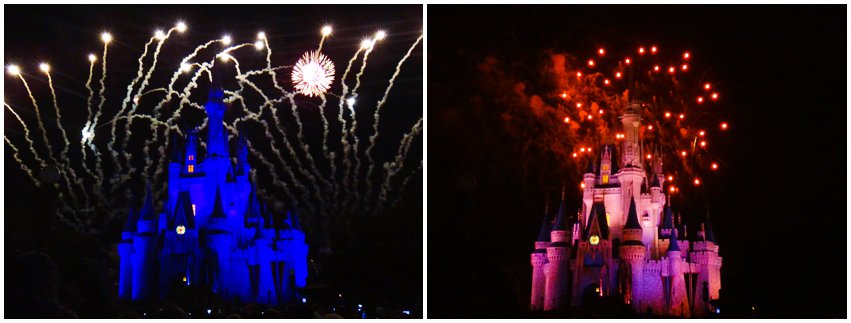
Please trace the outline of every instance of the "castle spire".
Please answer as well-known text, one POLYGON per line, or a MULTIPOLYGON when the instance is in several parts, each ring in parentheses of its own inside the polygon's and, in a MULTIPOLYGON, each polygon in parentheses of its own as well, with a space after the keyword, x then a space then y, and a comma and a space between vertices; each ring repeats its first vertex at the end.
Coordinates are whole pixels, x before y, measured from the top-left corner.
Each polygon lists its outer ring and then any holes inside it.
POLYGON ((149 182, 147 185, 144 203, 140 212, 141 220, 156 220, 154 206, 153 208, 151 186, 149 182))
POLYGON ((563 187, 561 196, 561 200, 556 220, 551 230, 558 230, 563 231, 567 230, 566 226, 565 217, 565 189, 563 185, 563 187))
POLYGON ((671 235, 670 243, 668 247, 667 252, 669 253, 673 251, 681 251, 678 244, 678 237, 677 239, 678 234, 678 230, 674 229, 671 235))
POLYGON ((552 224, 549 219, 548 206, 549 208, 549 195, 547 195, 544 214, 541 226, 538 237, 536 242, 550 242, 550 232, 552 228, 552 224))
POLYGON ((210 216, 210 218, 226 218, 225 214, 223 210, 221 194, 220 187, 217 186, 216 190, 216 194, 213 211, 212 212, 210 216))
POLYGON ((225 107, 223 100, 224 96, 224 92, 222 88, 219 74, 221 74, 220 70, 214 68, 211 87, 209 92, 208 101, 205 105, 208 121, 207 156, 215 156, 228 158, 227 139, 227 135, 224 131, 223 124, 223 118, 225 107))
POLYGON ((628 214, 627 221, 623 229, 642 229, 639 222, 637 218, 637 214, 635 200, 632 198, 630 198, 630 204, 628 214))
POLYGON ((235 172, 237 176, 244 176, 248 174, 250 170, 250 167, 248 163, 248 153, 247 140, 244 133, 243 134, 242 129, 240 129, 238 145, 237 156, 237 163, 235 172))
POLYGON ((715 243, 717 243, 713 232, 711 222, 710 220, 709 209, 707 205, 707 212, 705 230, 705 234, 706 240, 715 243))

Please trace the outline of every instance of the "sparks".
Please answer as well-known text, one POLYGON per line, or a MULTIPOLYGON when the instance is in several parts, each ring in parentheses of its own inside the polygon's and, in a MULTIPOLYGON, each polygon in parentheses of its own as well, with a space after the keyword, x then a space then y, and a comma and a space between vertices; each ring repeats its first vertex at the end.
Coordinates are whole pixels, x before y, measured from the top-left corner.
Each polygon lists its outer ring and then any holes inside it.
POLYGON ((688 52, 684 52, 683 57, 684 59, 688 60, 690 57, 690 53, 688 52))
POLYGON ((603 48, 599 48, 598 53, 601 56, 605 55, 605 50, 603 48))
POLYGON ((705 131, 701 130, 700 132, 699 130, 699 136, 703 137, 705 135, 705 131))
POLYGON ((698 104, 702 104, 704 102, 704 98, 702 97, 698 97, 697 100, 698 104))
POLYGON ((7 70, 10 75, 16 76, 20 74, 20 68, 16 65, 12 64, 7 66, 7 70))
POLYGON ((50 69, 51 68, 49 64, 45 63, 40 63, 39 66, 39 68, 42 72, 49 73, 50 69))
POLYGON ((669 112, 667 112, 664 114, 665 118, 669 118, 671 117, 671 113, 669 112))
POLYGON ((648 125, 647 129, 652 131, 653 130, 653 126, 652 125, 648 125))
POLYGON ((97 56, 93 54, 90 53, 88 56, 88 60, 93 63, 94 62, 97 60, 97 56))
POLYGON ((651 154, 647 154, 646 156, 646 160, 647 158, 648 160, 652 158, 652 155, 651 154))
POLYGON ((678 117, 680 118, 678 119, 684 119, 685 115, 681 113, 678 117))
POLYGON ((718 164, 713 162, 711 165, 711 169, 713 170, 717 170, 718 168, 718 164))
POLYGON ((599 114, 603 114, 603 109, 599 109, 598 112, 599 114))
POLYGON ((630 58, 626 58, 625 60, 625 64, 629 65, 631 62, 630 58))
POLYGON ((230 45, 232 43, 232 39, 230 35, 225 35, 221 38, 221 42, 225 45, 230 45))
POLYGON ((669 67, 668 72, 671 74, 675 73, 675 71, 676 71, 674 67, 669 67))
POLYGON ((673 181, 673 176, 670 175, 667 177, 668 181, 673 181))
POLYGON ((593 118, 593 116, 589 114, 587 117, 588 120, 592 120, 593 118))
POLYGON ((604 83, 605 85, 609 85, 610 83, 609 79, 604 79, 604 83))
POLYGON ((565 117, 564 119, 564 123, 566 123, 566 124, 570 122, 570 118, 569 117, 565 117))
POLYGON ((688 66, 687 64, 683 64, 681 67, 682 70, 684 71, 688 70, 688 66))
POLYGON ((363 39, 361 43, 361 48, 363 49, 367 49, 371 47, 374 43, 374 41, 370 39, 363 39))
POLYGON ((318 96, 324 93, 329 89, 334 77, 335 72, 334 63, 324 55, 316 51, 305 53, 301 59, 296 64, 292 72, 292 79, 294 87, 301 93, 308 96, 318 96))
POLYGON ((263 31, 259 32, 258 31, 257 38, 259 40, 264 40, 266 39, 266 35, 265 32, 261 32, 263 31))
POLYGON ((356 101, 354 98, 348 98, 346 101, 347 104, 350 109, 355 105, 356 101))
POLYGON ((265 46, 264 42, 261 40, 259 40, 255 42, 254 45, 257 50, 262 50, 265 46))
POLYGON ((156 30, 154 34, 154 38, 158 40, 163 40, 165 37, 165 33, 161 30, 156 30))
POLYGON ((563 98, 567 98, 567 94, 566 93, 562 93, 561 96, 563 98))
POLYGON ((681 151, 681 155, 682 157, 686 157, 687 156, 687 152, 685 151, 681 151))
POLYGON ((111 42, 113 38, 111 34, 107 32, 105 32, 101 34, 101 39, 104 43, 108 43, 111 42))
POLYGON ((594 60, 589 60, 587 64, 588 64, 589 67, 593 67, 595 64, 594 60))
POLYGON ((333 30, 331 26, 329 25, 325 25, 321 30, 322 36, 329 36, 332 32, 333 30))
POLYGON ((577 108, 581 108, 582 107, 582 103, 577 102, 576 105, 577 108))
POLYGON ((582 77, 582 73, 581 72, 577 72, 577 77, 582 77))
POLYGON ((580 152, 585 152, 586 151, 585 147, 581 147, 580 150, 580 152))
POLYGON ((640 54, 644 54, 645 52, 645 48, 643 47, 639 47, 638 53, 640 54))
POLYGON ((654 65, 654 71, 658 72, 660 70, 660 66, 656 65, 655 67, 654 65))
POLYGON ((181 33, 185 32, 187 30, 187 26, 183 21, 179 21, 176 25, 176 30, 181 33))
POLYGON ((709 90, 711 87, 710 83, 705 83, 704 85, 704 89, 707 90, 709 90))
POLYGON ((695 178, 694 180, 694 184, 695 186, 699 186, 701 183, 700 179, 699 178, 695 178))
POLYGON ((701 141, 700 144, 701 147, 705 147, 707 146, 707 142, 705 141, 701 141))
POLYGON ((719 95, 717 94, 719 93, 712 93, 711 97, 713 101, 714 100, 717 100, 719 95))
POLYGON ((382 40, 386 38, 386 32, 382 30, 381 30, 377 32, 375 36, 375 40, 378 41, 382 40))
POLYGON ((720 125, 721 130, 727 130, 728 128, 728 123, 726 122, 722 122, 720 125))
POLYGON ((620 72, 616 72, 615 77, 619 79, 623 76, 622 75, 620 72))

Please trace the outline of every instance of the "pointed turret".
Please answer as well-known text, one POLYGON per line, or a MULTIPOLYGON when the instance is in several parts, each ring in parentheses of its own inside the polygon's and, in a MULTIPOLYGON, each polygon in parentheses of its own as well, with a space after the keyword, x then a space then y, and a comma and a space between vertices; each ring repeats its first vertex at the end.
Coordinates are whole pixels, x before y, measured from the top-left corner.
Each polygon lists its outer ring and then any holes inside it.
POLYGON ((536 242, 550 242, 550 232, 552 229, 552 224, 549 219, 548 209, 549 205, 549 197, 547 197, 545 206, 545 210, 540 230, 536 242))
POLYGON ((661 188, 661 184, 660 184, 658 176, 653 176, 653 180, 651 186, 651 188, 661 188))
POLYGON ((707 208, 707 213, 705 229, 705 234, 706 240, 717 244, 712 227, 708 209, 707 208))
POLYGON ((135 207, 131 203, 131 207, 129 209, 129 213, 125 225, 122 230, 122 232, 135 233, 137 230, 137 222, 139 219, 139 215, 135 207))
POLYGON ((636 205, 634 199, 630 199, 630 204, 628 214, 627 221, 623 229, 642 229, 638 220, 637 216, 636 205))
POLYGON ((674 226, 673 221, 673 214, 670 202, 664 206, 662 222, 660 228, 660 238, 669 238, 671 235, 674 226))
POLYGON ((671 235, 670 242, 667 251, 669 253, 674 251, 678 252, 682 250, 679 247, 677 235, 678 235, 678 230, 674 229, 673 233, 671 235))
POLYGON ((152 196, 151 187, 148 183, 146 190, 145 198, 144 199, 144 203, 140 211, 139 215, 141 220, 157 220, 152 200, 152 196))
POLYGON ((173 216, 168 230, 174 230, 181 226, 185 229, 190 229, 194 228, 194 211, 193 211, 191 199, 189 191, 181 191, 178 196, 178 199, 176 203, 173 216))
POLYGON ((262 227, 262 215, 260 209, 260 204, 256 195, 256 191, 253 187, 249 196, 249 200, 248 205, 246 209, 245 220, 245 227, 262 227))
POLYGON ((221 194, 220 187, 216 187, 216 195, 212 213, 211 212, 210 218, 219 218, 223 219, 226 218, 225 212, 224 212, 222 204, 222 199, 221 194))
POLYGON ((170 151, 170 161, 173 163, 181 163, 183 158, 183 154, 180 143, 179 136, 176 132, 172 134, 169 147, 170 151))
POLYGON ((237 162, 235 172, 236 176, 244 176, 249 174, 250 168, 248 161, 248 153, 247 140, 242 130, 240 130, 237 152, 237 162))
POLYGON ((225 106, 223 102, 224 92, 221 85, 220 78, 221 71, 214 69, 212 82, 209 94, 208 101, 205 105, 208 121, 207 156, 214 156, 228 158, 229 154, 228 152, 227 137, 223 127, 223 117, 225 110, 225 106))
POLYGON ((597 173, 594 160, 592 159, 594 158, 589 158, 589 159, 587 162, 585 170, 585 174, 595 174, 597 173))

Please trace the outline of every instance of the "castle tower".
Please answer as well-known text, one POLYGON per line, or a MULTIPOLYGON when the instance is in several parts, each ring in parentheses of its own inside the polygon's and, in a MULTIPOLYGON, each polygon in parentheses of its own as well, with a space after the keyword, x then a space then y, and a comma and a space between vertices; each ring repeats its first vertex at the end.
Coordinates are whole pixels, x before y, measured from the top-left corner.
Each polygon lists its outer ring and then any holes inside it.
POLYGON ((567 291, 569 256, 570 238, 565 217, 565 211, 564 189, 563 189, 557 217, 552 229, 550 233, 552 242, 546 250, 548 263, 545 266, 546 286, 544 308, 545 311, 559 310, 565 309, 569 302, 567 291))
POLYGON ((624 134, 623 149, 623 154, 622 158, 624 167, 628 167, 643 168, 642 157, 639 134, 640 121, 641 119, 639 114, 640 104, 634 101, 629 104, 625 113, 621 117, 621 121, 623 125, 624 134))
POLYGON ((535 242, 534 250, 531 256, 531 262, 533 274, 532 277, 532 293, 530 305, 530 309, 533 311, 543 310, 546 293, 546 277, 544 271, 544 267, 547 262, 547 256, 546 251, 550 244, 551 224, 549 220, 548 207, 549 198, 547 200, 544 215, 538 237, 535 242))
POLYGON ((625 300, 627 304, 631 304, 636 311, 640 311, 641 300, 643 296, 642 276, 646 251, 646 247, 642 242, 643 230, 638 220, 635 202, 631 198, 627 221, 623 229, 623 237, 624 241, 620 248, 620 256, 623 261, 621 265, 624 266, 621 270, 626 270, 629 274, 630 279, 628 292, 624 291, 625 300))
MULTIPOLYGON (((683 273, 688 272, 688 265, 682 257, 677 237, 678 233, 675 229, 671 236, 670 244, 667 251, 667 278, 667 288, 666 292, 668 295, 667 299, 670 301, 667 304, 668 314, 673 316, 690 317, 690 311, 685 280, 683 273)), ((664 270, 662 276, 666 276, 664 270)))
POLYGON ((590 208, 590 207, 593 202, 594 190, 595 186, 596 174, 593 158, 588 160, 586 170, 583 176, 583 183, 584 187, 583 192, 583 203, 586 208, 590 208))
POLYGON ((145 196, 143 205, 139 213, 139 219, 137 223, 137 234, 133 240, 133 248, 134 252, 132 273, 133 277, 133 288, 132 299, 139 299, 147 298, 155 295, 157 284, 154 283, 156 277, 154 269, 158 268, 157 245, 156 233, 157 229, 157 218, 154 211, 152 200, 152 194, 150 185, 148 185, 145 196))
POLYGON ((129 214, 122 232, 122 239, 118 245, 118 251, 120 258, 119 285, 119 297, 123 299, 131 298, 133 286, 133 239, 137 231, 137 223, 139 216, 135 208, 131 205, 129 214))

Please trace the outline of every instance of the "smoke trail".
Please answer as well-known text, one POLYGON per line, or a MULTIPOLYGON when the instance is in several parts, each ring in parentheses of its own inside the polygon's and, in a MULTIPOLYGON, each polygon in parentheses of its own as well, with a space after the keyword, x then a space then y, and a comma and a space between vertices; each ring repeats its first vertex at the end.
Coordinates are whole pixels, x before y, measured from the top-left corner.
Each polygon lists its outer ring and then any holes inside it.
MULTIPOLYGON (((407 187, 409 183, 414 177, 417 173, 421 172, 423 168, 423 161, 421 160, 418 168, 409 173, 403 181, 398 190, 399 193, 404 192, 407 187)), ((380 195, 379 214, 383 208, 383 206, 387 201, 387 197, 392 191, 390 188, 388 182, 388 190, 384 192, 384 194, 380 195)), ((397 207, 399 199, 394 200, 393 207, 397 207)))
MULTIPOLYGON (((73 183, 79 183, 75 170, 71 165, 70 159, 67 158, 70 145, 65 129, 61 124, 61 113, 58 104, 58 102, 53 83, 51 74, 47 71, 48 83, 51 93, 56 114, 56 124, 62 136, 64 143, 64 147, 61 151, 60 158, 64 163, 63 167, 71 176, 73 183)), ((90 199, 86 189, 81 184, 79 187, 82 192, 86 202, 85 205, 90 204, 90 199)), ((70 192, 71 196, 76 198, 74 193, 70 192)), ((70 189, 70 181, 68 184, 70 189)))
MULTIPOLYGON (((95 64, 95 59, 90 59, 90 67, 88 77, 85 86, 88 91, 87 104, 87 110, 86 123, 83 128, 82 133, 84 134, 81 138, 80 144, 81 142, 82 165, 84 170, 97 182, 97 177, 88 166, 87 162, 86 143, 90 143, 89 133, 91 124, 92 112, 92 103, 94 92, 90 85, 93 78, 93 71, 95 64)), ((94 147, 90 144, 90 146, 94 147)))
POLYGON ((316 167, 315 162, 312 155, 309 151, 309 145, 304 142, 303 137, 303 126, 299 115, 297 110, 297 106, 294 100, 294 94, 287 94, 287 96, 291 105, 291 110, 295 118, 297 125, 297 134, 298 144, 301 148, 309 164, 308 164, 314 176, 318 177, 323 183, 327 188, 333 185, 323 177, 322 177, 316 167))
POLYGON ((384 167, 386 171, 379 195, 380 199, 386 202, 386 197, 390 188, 390 180, 397 172, 403 168, 405 160, 414 138, 422 132, 423 120, 421 117, 418 122, 415 124, 410 132, 404 135, 399 147, 394 161, 390 163, 385 163, 384 167))
POLYGON ((96 189, 101 192, 102 186, 105 179, 103 172, 103 160, 93 141, 98 120, 102 112, 103 105, 105 101, 105 81, 107 74, 106 63, 107 65, 108 42, 104 42, 104 46, 102 66, 102 75, 100 79, 99 100, 100 98, 99 104, 91 125, 89 129, 90 137, 89 141, 96 158, 96 170, 98 175, 98 179, 96 182, 96 189))
MULTIPOLYGON (((352 194, 349 195, 348 201, 354 200, 356 201, 360 199, 360 194, 358 189, 359 183, 359 171, 360 161, 357 150, 359 143, 359 139, 356 134, 357 124, 356 110, 352 107, 350 107, 350 112, 352 115, 352 126, 350 129, 349 134, 344 136, 344 138, 353 137, 354 142, 353 146, 349 141, 349 146, 355 163, 354 172, 352 172, 353 164, 349 162, 343 179, 343 183, 348 182, 352 189, 352 194)), ((361 84, 360 79, 364 72, 367 65, 368 57, 375 47, 375 41, 374 39, 364 55, 363 60, 360 70, 356 75, 356 84, 352 91, 352 98, 355 99, 358 97, 357 91, 361 84)), ((346 149, 344 158, 348 161, 348 157, 349 149, 346 149)))
POLYGON ((385 90, 384 95, 380 101, 378 101, 373 117, 374 121, 373 126, 373 134, 369 138, 369 145, 366 149, 365 154, 368 159, 369 166, 366 178, 367 184, 366 194, 368 200, 371 196, 372 192, 372 176, 374 169, 375 163, 371 152, 375 145, 376 138, 378 137, 379 133, 380 110, 386 101, 393 86, 396 78, 400 73, 403 64, 410 56, 412 52, 419 44, 424 35, 420 35, 415 42, 409 49, 404 57, 398 62, 394 73, 390 79, 388 86, 385 90))
POLYGON ((48 151, 47 155, 53 163, 59 168, 62 174, 68 189, 74 203, 76 206, 76 196, 70 186, 70 181, 68 177, 67 172, 61 171, 61 169, 65 169, 64 164, 58 162, 54 155, 54 150, 47 136, 47 131, 42 120, 39 107, 31 90, 22 74, 18 74, 18 76, 21 80, 34 106, 37 119, 39 125, 42 130, 42 138, 48 151))
POLYGON ((26 166, 24 162, 20 159, 19 155, 19 151, 4 134, 4 139, 7 144, 12 148, 13 152, 13 158, 18 162, 21 169, 28 174, 29 177, 33 182, 36 187, 40 187, 40 183, 36 180, 30 168, 26 166))
MULTIPOLYGON (((117 121, 127 108, 127 106, 131 100, 133 88, 144 75, 144 60, 148 53, 150 45, 155 41, 156 37, 151 37, 144 47, 144 51, 137 61, 138 62, 137 75, 128 85, 126 94, 124 99, 123 99, 121 108, 111 122, 110 139, 107 146, 110 151, 117 168, 115 174, 124 174, 123 165, 118 161, 119 151, 124 151, 125 162, 129 163, 129 156, 126 152, 126 143, 129 141, 130 123, 129 119, 125 124, 124 138, 125 138, 123 147, 119 150, 115 150, 117 121)), ((132 114, 138 104, 138 97, 135 97, 133 106, 131 109, 130 114, 132 114)), ((117 187, 119 185, 114 185, 113 192, 117 187)), ((162 40, 158 43, 162 44, 162 40)))
POLYGON ((4 105, 16 118, 20 122, 23 127, 25 134, 24 138, 29 144, 29 148, 33 155, 35 160, 39 162, 40 167, 44 167, 48 164, 39 156, 34 147, 34 143, 30 137, 30 131, 26 124, 14 110, 8 104, 4 103, 4 105))
MULTIPOLYGON (((363 51, 364 47, 360 47, 349 61, 346 69, 341 78, 342 91, 339 102, 338 111, 338 120, 341 125, 341 139, 340 139, 344 155, 341 159, 341 168, 344 168, 348 162, 348 153, 350 148, 347 140, 346 139, 346 122, 343 111, 343 104, 347 101, 346 96, 349 88, 345 82, 346 78, 359 54, 363 51)), ((341 192, 340 188, 341 186, 348 196, 348 188, 344 185, 338 185, 338 181, 335 180, 334 185, 334 200, 337 200, 341 192)), ((336 179, 337 175, 335 163, 335 157, 332 153, 330 160, 332 167, 332 178, 336 179)), ((342 182, 345 180, 345 175, 344 175, 342 182)), ((350 110, 353 109, 350 104, 350 110)))
MULTIPOLYGON (((327 103, 327 99, 324 93, 320 95, 322 102, 319 107, 320 116, 323 123, 323 134, 321 142, 322 142, 323 154, 329 161, 332 167, 333 167, 333 162, 330 162, 329 154, 327 145, 326 140, 329 135, 329 123, 325 114, 325 110, 324 109, 327 103)), ((330 174, 333 177, 333 168, 330 174)))

